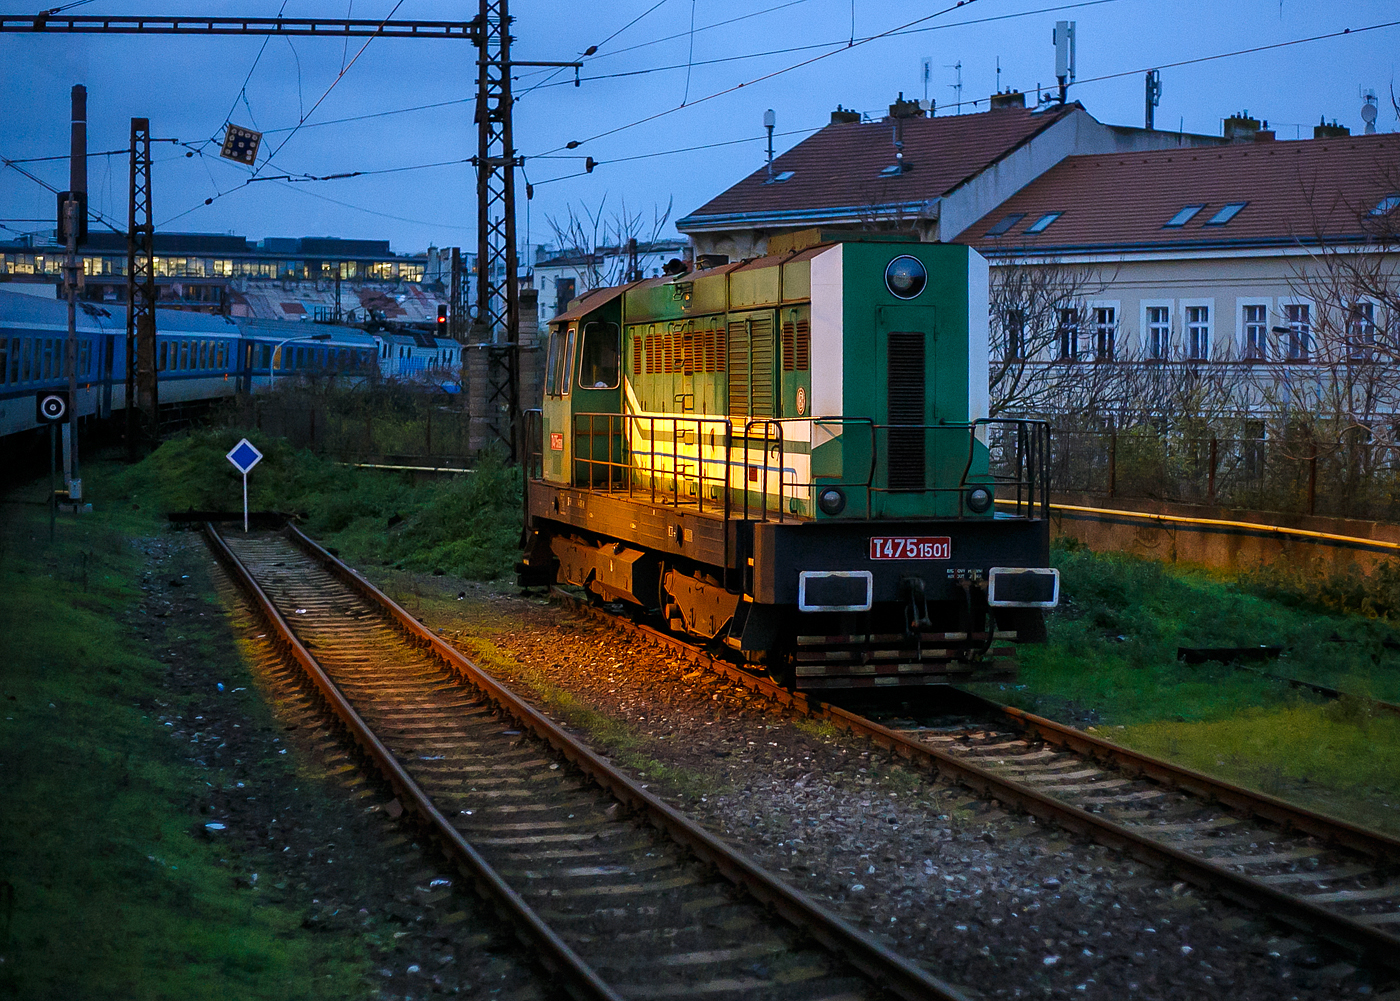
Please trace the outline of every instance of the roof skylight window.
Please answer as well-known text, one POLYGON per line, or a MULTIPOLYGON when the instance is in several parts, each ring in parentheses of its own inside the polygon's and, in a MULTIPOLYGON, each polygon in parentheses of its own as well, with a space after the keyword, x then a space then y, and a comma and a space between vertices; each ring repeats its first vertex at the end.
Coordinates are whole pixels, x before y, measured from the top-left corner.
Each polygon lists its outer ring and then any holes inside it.
POLYGON ((1200 210, 1204 208, 1204 204, 1194 204, 1182 207, 1170 220, 1165 223, 1163 228, 1180 228, 1185 226, 1200 210))
POLYGON ((1044 214, 1028 227, 1025 232, 1028 234, 1038 234, 1043 232, 1064 213, 1058 211, 1044 214))
POLYGON ((770 183, 768 184, 782 183, 787 181, 795 175, 795 171, 789 170, 784 170, 774 175, 763 183, 770 183))
POLYGON ((984 235, 989 237, 1000 236, 1005 234, 1021 220, 1025 217, 1025 213, 1017 213, 1006 216, 989 229, 984 235))
POLYGON ((1379 217, 1387 215, 1398 207, 1400 207, 1400 194, 1388 194, 1380 199, 1376 206, 1369 211, 1368 215, 1375 217, 1379 217))
POLYGON ((1222 226, 1228 224, 1249 202, 1235 202, 1223 205, 1204 225, 1211 226, 1222 226))

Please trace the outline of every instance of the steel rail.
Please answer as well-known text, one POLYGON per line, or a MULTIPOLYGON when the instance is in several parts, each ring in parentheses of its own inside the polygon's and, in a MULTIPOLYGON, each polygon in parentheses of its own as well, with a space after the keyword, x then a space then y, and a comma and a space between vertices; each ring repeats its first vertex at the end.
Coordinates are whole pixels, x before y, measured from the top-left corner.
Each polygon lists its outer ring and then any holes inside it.
MULTIPOLYGON (((1400 970, 1400 938, 1389 934, 1148 837, 1128 827, 920 742, 853 712, 789 690, 656 629, 611 616, 557 589, 553 593, 613 627, 641 634, 688 656, 691 661, 801 714, 826 721, 910 761, 917 762, 973 790, 1114 849, 1187 882, 1252 907, 1352 950, 1359 950, 1386 967, 1400 970)), ((1400 859, 1400 841, 1375 832, 1120 746, 1069 727, 959 690, 959 694, 1043 738, 1100 761, 1111 761, 1124 770, 1247 813, 1278 825, 1390 863, 1400 859)))
POLYGON ((212 548, 272 627, 279 642, 299 664, 356 741, 387 780, 406 809, 414 811, 452 857, 460 863, 486 897, 495 903, 524 935, 550 973, 562 978, 578 997, 623 1001, 539 916, 518 892, 509 886, 480 853, 466 841, 372 731, 311 654, 297 638, 285 618, 245 566, 223 540, 213 522, 205 522, 204 530, 212 548))
POLYGON ((749 894, 879 985, 902 998, 970 1001, 966 994, 936 978, 797 891, 640 786, 465 657, 370 582, 289 523, 285 535, 344 582, 384 609, 411 638, 426 646, 452 670, 549 745, 623 804, 645 815, 651 823, 749 894))

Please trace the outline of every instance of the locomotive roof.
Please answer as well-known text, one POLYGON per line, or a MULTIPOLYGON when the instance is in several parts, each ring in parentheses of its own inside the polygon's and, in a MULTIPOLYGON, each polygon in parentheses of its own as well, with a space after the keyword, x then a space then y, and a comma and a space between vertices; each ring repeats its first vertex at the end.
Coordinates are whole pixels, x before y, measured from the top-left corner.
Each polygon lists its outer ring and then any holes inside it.
MULTIPOLYGON (((865 234, 814 230, 793 236, 808 236, 821 242, 807 244, 798 239, 793 251, 772 254, 676 275, 660 276, 626 284, 590 290, 573 300, 569 308, 548 321, 550 325, 565 324, 589 314, 626 293, 662 286, 693 282, 702 278, 716 277, 735 272, 757 270, 809 260, 839 243, 848 240, 864 241, 865 234)), ((896 234, 880 234, 874 238, 879 242, 901 242, 911 238, 896 234)))

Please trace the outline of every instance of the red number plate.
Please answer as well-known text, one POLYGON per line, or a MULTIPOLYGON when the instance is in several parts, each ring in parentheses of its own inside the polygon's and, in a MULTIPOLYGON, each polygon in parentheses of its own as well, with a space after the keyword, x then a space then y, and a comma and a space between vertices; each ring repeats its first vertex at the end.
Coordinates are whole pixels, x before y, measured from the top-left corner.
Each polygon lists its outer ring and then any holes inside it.
POLYGON ((551 432, 550 437, 550 444, 551 450, 563 450, 564 444, 564 438, 563 433, 557 432, 551 432))
POLYGON ((868 557, 872 560, 948 560, 951 555, 951 539, 947 537, 871 537, 868 557))

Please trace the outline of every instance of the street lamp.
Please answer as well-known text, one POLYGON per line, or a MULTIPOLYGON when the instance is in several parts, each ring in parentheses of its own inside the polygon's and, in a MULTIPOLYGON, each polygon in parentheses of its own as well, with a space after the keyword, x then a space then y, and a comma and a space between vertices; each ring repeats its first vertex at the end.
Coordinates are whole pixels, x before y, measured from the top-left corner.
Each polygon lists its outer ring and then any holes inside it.
POLYGON ((327 332, 286 338, 275 347, 270 360, 269 393, 275 386, 275 375, 278 361, 285 359, 281 352, 283 347, 290 342, 308 340, 325 341, 331 339, 332 335, 327 332))

